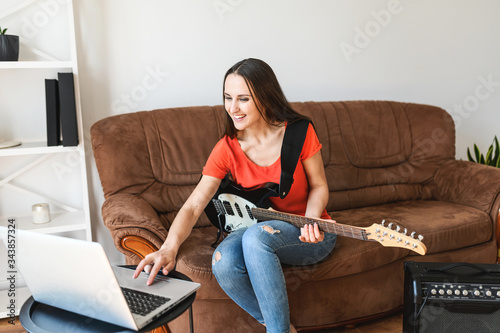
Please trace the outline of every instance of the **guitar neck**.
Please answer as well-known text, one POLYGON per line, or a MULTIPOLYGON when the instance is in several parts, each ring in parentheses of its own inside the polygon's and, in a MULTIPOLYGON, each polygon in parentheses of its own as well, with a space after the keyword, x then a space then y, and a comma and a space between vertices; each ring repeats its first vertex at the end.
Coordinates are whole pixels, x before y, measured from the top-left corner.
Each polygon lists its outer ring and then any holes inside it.
POLYGON ((260 220, 279 220, 287 222, 299 228, 307 224, 317 224, 322 232, 335 233, 342 236, 363 240, 367 240, 366 234, 366 230, 363 228, 346 225, 320 219, 312 218, 266 209, 256 207, 251 209, 253 215, 260 220))

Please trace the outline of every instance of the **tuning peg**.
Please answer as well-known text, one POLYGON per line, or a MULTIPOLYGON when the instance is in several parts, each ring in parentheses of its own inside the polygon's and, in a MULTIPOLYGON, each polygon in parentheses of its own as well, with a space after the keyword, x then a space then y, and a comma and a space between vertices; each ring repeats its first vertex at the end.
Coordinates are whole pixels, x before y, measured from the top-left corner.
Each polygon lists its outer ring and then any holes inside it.
POLYGON ((419 241, 421 241, 425 238, 424 237, 423 235, 419 235, 418 237, 419 241))
POLYGON ((408 228, 404 228, 404 233, 403 231, 404 235, 407 235, 408 230, 406 229, 408 228))
POLYGON ((386 219, 382 220, 381 225, 385 227, 385 220, 386 219))
POLYGON ((416 232, 414 230, 410 235, 411 238, 415 238, 415 236, 416 232))
POLYGON ((390 229, 392 229, 393 223, 392 222, 388 224, 390 225, 386 226, 390 229))
POLYGON ((398 224, 396 227, 396 231, 399 232, 400 232, 401 228, 398 224))

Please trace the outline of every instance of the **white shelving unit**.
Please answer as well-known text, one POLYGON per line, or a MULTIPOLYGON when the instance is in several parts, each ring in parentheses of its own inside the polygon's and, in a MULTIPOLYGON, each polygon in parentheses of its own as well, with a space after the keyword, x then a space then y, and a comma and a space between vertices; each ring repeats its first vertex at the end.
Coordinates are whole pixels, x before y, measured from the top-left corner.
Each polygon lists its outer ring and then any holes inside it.
MULTIPOLYGON (((6 141, 22 141, 20 146, 0 149, 0 226, 7 226, 10 219, 14 219, 16 228, 44 233, 62 234, 87 240, 92 238, 87 184, 85 138, 83 132, 75 33, 73 4, 73 0, 48 2, 44 0, 3 0, 0 4, 0 20, 3 28, 9 28, 8 33, 19 35, 21 43, 20 58, 18 62, 0 62, 0 143, 6 141), (57 72, 72 72, 74 76, 79 143, 77 147, 47 146, 45 96, 45 79, 57 79, 57 72), (50 204, 51 221, 44 224, 34 224, 32 220, 31 205, 44 202, 50 204)), ((11 300, 8 291, 10 285, 7 279, 7 253, 2 244, 0 251, 0 317, 9 317, 7 306, 11 300)), ((16 315, 24 302, 30 295, 25 286, 19 273, 16 289, 16 315)))

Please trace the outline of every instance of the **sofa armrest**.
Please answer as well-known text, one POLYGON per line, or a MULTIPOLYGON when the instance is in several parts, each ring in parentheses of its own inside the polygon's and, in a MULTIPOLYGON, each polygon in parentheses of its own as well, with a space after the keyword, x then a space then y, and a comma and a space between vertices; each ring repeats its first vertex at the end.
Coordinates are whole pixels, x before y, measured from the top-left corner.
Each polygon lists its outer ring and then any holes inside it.
POLYGON ((155 251, 160 248, 166 238, 168 232, 161 222, 160 218, 158 214, 149 203, 140 197, 130 194, 115 194, 107 198, 102 207, 102 214, 104 223, 110 231, 116 247, 119 250, 127 256, 127 263, 136 263, 138 258, 142 259, 147 254, 155 251))
POLYGON ((483 211, 492 217, 492 221, 496 221, 498 216, 498 209, 500 197, 500 169, 471 162, 454 160, 443 164, 437 171, 434 177, 434 184, 432 196, 437 200, 457 203, 473 207, 483 211))
MULTIPOLYGON (((433 198, 437 200, 452 202, 474 207, 490 215, 493 225, 493 236, 496 237, 498 248, 500 249, 500 168, 496 168, 467 161, 459 161, 455 160, 443 164, 437 171, 434 177, 434 186, 432 192, 433 198)), ((500 250, 497 255, 500 259, 500 250)))

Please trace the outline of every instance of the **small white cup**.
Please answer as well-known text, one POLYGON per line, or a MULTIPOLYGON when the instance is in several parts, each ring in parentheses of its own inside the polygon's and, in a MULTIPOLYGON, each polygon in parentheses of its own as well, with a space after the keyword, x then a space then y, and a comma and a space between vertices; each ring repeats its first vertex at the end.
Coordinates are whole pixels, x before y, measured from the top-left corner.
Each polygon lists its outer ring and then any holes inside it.
POLYGON ((32 206, 32 211, 33 223, 36 224, 41 224, 46 223, 51 221, 50 211, 48 203, 40 203, 32 206))

